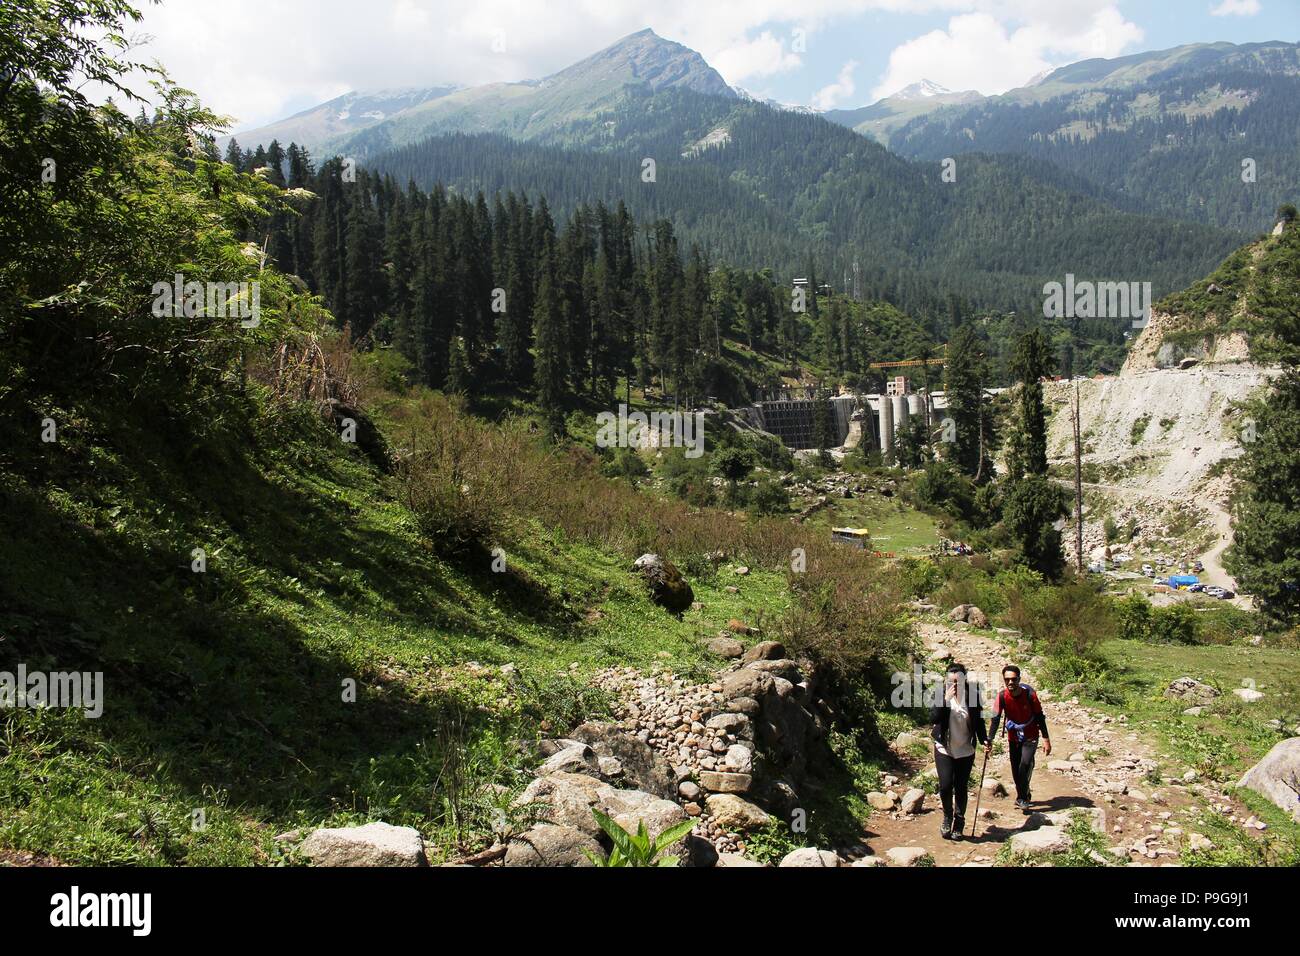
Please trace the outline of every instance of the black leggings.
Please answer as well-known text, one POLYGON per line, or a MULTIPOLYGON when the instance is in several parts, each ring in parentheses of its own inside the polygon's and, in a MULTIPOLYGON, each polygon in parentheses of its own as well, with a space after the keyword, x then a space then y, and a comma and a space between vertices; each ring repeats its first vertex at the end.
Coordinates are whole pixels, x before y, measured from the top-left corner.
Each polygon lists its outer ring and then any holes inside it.
POLYGON ((1013 735, 1008 737, 1011 768, 1018 798, 1027 801, 1030 796, 1030 785, 1035 763, 1035 757, 1039 738, 1034 738, 1023 743, 1016 742, 1013 735))
POLYGON ((956 808, 956 817, 964 818, 967 806, 969 781, 975 758, 974 754, 961 758, 956 758, 939 753, 936 748, 935 755, 936 767, 938 774, 940 800, 942 804, 945 820, 954 819, 954 795, 956 808))

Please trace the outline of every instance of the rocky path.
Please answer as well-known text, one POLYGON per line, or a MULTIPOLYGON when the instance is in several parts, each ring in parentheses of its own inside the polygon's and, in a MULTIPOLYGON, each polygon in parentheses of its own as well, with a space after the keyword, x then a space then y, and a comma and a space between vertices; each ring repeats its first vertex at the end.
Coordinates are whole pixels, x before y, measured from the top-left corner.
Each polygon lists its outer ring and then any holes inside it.
MULTIPOLYGON (((969 671, 996 676, 1009 660, 1020 664, 1025 682, 1040 690, 1054 747, 1050 757, 1039 751, 1032 786, 1035 813, 1028 816, 1014 806, 1014 789, 1006 752, 990 757, 974 839, 969 838, 977 793, 971 790, 965 840, 943 841, 938 830, 943 817, 937 794, 927 794, 921 813, 877 812, 871 818, 867 843, 877 857, 907 858, 896 848, 922 848, 939 866, 990 865, 1005 842, 1024 850, 1063 850, 1069 842, 1061 827, 1075 810, 1083 810, 1110 844, 1108 863, 1151 865, 1175 862, 1180 848, 1195 839, 1181 824, 1180 818, 1194 801, 1185 780, 1165 778, 1154 786, 1147 776, 1158 767, 1158 754, 1119 718, 1112 718, 1043 689, 1033 670, 991 631, 919 621, 916 629, 935 658, 932 667, 949 658, 964 664, 969 671)), ((905 755, 903 778, 911 773, 913 781, 934 773, 932 759, 905 755)), ((983 751, 977 752, 972 788, 977 786, 983 751)), ((894 789, 905 790, 912 785, 900 779, 894 789)))

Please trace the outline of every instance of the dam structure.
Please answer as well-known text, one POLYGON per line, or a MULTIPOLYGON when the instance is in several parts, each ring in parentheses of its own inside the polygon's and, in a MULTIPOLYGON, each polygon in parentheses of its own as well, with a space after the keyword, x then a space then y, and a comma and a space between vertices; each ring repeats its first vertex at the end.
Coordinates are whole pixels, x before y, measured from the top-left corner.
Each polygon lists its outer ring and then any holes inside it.
POLYGON ((943 392, 933 392, 928 395, 910 392, 904 380, 891 380, 886 394, 832 394, 827 390, 809 386, 773 390, 755 404, 734 410, 750 425, 776 437, 793 450, 816 449, 819 406, 828 405, 829 448, 851 449, 866 442, 866 447, 878 449, 887 456, 892 452, 895 436, 908 427, 912 418, 924 418, 928 404, 932 421, 931 430, 937 427, 936 412, 947 407, 943 392))

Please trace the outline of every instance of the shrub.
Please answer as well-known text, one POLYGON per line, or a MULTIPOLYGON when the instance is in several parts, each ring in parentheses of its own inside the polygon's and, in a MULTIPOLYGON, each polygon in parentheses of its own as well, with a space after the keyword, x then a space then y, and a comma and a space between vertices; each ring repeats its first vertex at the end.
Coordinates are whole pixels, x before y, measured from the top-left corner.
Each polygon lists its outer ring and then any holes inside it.
POLYGON ((415 516, 422 534, 444 553, 459 553, 473 544, 486 542, 498 532, 507 503, 505 488, 498 475, 502 460, 509 461, 514 453, 512 435, 461 413, 458 400, 432 395, 422 402, 421 428, 410 436, 411 450, 401 458, 398 471, 405 503, 415 516))
POLYGON ((1060 585, 1028 592, 1018 587, 1013 589, 1009 598, 1014 604, 1006 616, 1051 657, 1060 658, 1096 659, 1098 645, 1114 632, 1115 618, 1112 602, 1086 581, 1075 579, 1060 585))
POLYGON ((856 550, 834 547, 825 551, 809 549, 805 572, 789 574, 789 585, 794 599, 793 606, 777 624, 778 637, 793 653, 804 654, 828 668, 833 681, 855 681, 868 674, 875 663, 903 658, 914 642, 904 617, 898 613, 898 587, 892 575, 883 574, 885 563, 879 559, 867 560, 856 550))
POLYGON ((925 468, 912 484, 912 493, 917 503, 924 507, 945 511, 956 517, 966 517, 972 514, 975 492, 973 483, 948 463, 940 460, 927 462, 925 468))
POLYGON ((642 457, 632 448, 621 448, 614 455, 612 461, 605 467, 605 473, 611 477, 619 477, 624 478, 635 485, 637 480, 649 475, 649 469, 642 457))
POLYGON ((1197 644, 1198 621, 1195 611, 1186 603, 1180 602, 1163 608, 1156 608, 1152 610, 1148 640, 1154 643, 1169 644, 1197 644))
POLYGON ((944 582, 943 570, 937 562, 929 559, 906 557, 899 561, 897 566, 900 576, 900 582, 904 596, 922 598, 934 593, 944 582))
POLYGON ((772 515, 783 514, 790 509, 790 497, 788 491, 776 480, 769 478, 761 479, 748 497, 748 507, 756 513, 762 515, 772 515))
POLYGON ((1118 633, 1120 638, 1125 640, 1148 641, 1150 636, 1152 609, 1148 600, 1140 594, 1131 594, 1122 601, 1118 602, 1116 609, 1119 628, 1118 633))

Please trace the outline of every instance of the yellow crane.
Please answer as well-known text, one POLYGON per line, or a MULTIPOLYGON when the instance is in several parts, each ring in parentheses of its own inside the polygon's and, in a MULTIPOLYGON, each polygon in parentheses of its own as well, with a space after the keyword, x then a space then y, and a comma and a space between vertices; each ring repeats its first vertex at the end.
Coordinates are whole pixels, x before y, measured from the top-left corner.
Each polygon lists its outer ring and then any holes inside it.
POLYGON ((912 367, 924 365, 942 365, 946 364, 946 359, 942 358, 935 358, 927 360, 920 360, 922 359, 885 362, 869 363, 869 368, 876 369, 881 368, 912 367))

